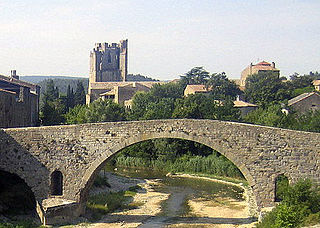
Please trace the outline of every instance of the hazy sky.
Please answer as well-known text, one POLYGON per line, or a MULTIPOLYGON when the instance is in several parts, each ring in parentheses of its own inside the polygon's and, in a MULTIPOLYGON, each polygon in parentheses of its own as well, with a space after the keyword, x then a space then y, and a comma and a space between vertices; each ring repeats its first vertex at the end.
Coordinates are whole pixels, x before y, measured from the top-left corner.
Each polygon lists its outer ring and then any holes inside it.
POLYGON ((172 79, 177 78, 195 66, 203 66, 210 72, 226 72, 229 78, 239 78, 242 70, 252 62, 264 60, 275 63, 283 75, 289 75, 295 72, 303 74, 312 71, 320 71, 320 0, 111 0, 64 0, 0 0, 0 74, 8 75, 11 69, 16 69, 19 75, 67 75, 88 77, 89 67, 89 54, 96 42, 117 42, 122 39, 129 39, 129 73, 138 73, 160 79, 172 79))

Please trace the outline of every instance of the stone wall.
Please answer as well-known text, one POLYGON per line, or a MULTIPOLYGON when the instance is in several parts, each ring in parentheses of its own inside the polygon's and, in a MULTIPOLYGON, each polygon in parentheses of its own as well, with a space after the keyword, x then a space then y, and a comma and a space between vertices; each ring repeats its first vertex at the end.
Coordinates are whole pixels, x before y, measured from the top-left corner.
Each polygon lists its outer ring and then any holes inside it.
POLYGON ((22 89, 19 95, 14 92, 4 90, 0 90, 0 127, 5 128, 12 127, 35 126, 38 124, 38 96, 34 94, 30 93, 30 89, 25 87, 21 87, 22 89))
POLYGON ((63 193, 62 198, 75 201, 84 206, 88 191, 96 175, 110 157, 129 145, 150 139, 159 138, 177 138, 190 140, 204 144, 218 151, 234 163, 242 172, 249 183, 259 208, 274 206, 275 178, 282 173, 287 176, 292 183, 301 178, 310 178, 319 183, 320 179, 320 167, 319 158, 320 134, 237 123, 212 120, 184 120, 163 120, 120 122, 45 127, 33 128, 7 129, 0 131, 0 169, 17 174, 30 186, 39 202, 51 196, 49 188, 51 173, 57 170, 63 173, 63 193))

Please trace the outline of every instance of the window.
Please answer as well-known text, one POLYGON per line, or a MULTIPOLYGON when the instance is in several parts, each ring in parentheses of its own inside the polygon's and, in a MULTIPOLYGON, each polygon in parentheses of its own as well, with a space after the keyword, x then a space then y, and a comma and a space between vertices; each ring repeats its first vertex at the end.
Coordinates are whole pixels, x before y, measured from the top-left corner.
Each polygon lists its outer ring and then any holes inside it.
POLYGON ((278 176, 275 181, 275 202, 280 202, 283 198, 283 194, 284 194, 287 187, 288 187, 289 183, 288 177, 287 177, 283 174, 282 174, 278 176))
POLYGON ((51 183, 50 187, 51 195, 62 195, 63 193, 63 176, 61 172, 56 170, 51 175, 51 183))

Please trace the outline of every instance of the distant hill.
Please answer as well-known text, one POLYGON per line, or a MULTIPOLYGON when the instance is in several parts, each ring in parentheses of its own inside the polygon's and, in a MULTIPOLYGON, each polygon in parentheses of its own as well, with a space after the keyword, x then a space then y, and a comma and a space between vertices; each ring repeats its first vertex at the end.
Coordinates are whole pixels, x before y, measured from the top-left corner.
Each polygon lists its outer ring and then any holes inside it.
POLYGON ((65 79, 78 80, 85 79, 84 77, 80 77, 66 76, 20 76, 20 80, 26 81, 28 82, 37 84, 42 81, 48 79, 65 79))
MULTIPOLYGON (((26 81, 32 83, 37 84, 42 87, 41 88, 41 94, 43 94, 46 90, 46 85, 48 81, 50 79, 54 81, 55 86, 57 86, 59 90, 60 93, 65 94, 67 93, 68 84, 75 92, 77 83, 80 80, 83 84, 86 92, 88 89, 89 78, 80 77, 64 76, 20 76, 20 80, 26 81)), ((159 81, 139 74, 135 75, 131 74, 127 74, 127 81, 159 81)))

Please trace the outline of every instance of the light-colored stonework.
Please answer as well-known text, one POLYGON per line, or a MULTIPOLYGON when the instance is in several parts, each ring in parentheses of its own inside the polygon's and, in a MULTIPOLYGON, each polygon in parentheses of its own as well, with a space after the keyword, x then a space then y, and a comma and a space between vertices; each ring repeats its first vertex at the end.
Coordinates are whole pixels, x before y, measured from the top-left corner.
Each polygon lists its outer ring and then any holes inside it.
POLYGON ((121 122, 115 122, 62 126, 56 126, 32 128, 6 129, 0 131, 0 169, 11 173, 15 173, 25 181, 33 191, 39 206, 38 210, 43 220, 52 223, 77 216, 83 213, 89 189, 99 171, 110 157, 129 145, 150 139, 159 138, 177 138, 195 141, 208 146, 218 151, 229 159, 241 170, 251 187, 259 209, 274 206, 275 180, 278 175, 283 174, 287 176, 292 183, 301 178, 309 178, 320 183, 320 164, 319 160, 320 144, 320 134, 237 123, 212 120, 195 120, 191 119, 171 120, 160 120, 121 122), (70 202, 71 211, 64 203, 60 209, 57 205, 53 208, 46 208, 43 204, 51 198, 50 187, 51 174, 58 170, 63 174, 63 195, 54 197, 65 202, 70 202), (54 219, 58 216, 58 220, 54 219))
POLYGON ((128 40, 122 40, 118 43, 114 43, 110 44, 106 43, 96 43, 95 48, 90 53, 90 70, 88 92, 86 96, 86 103, 88 104, 100 98, 107 99, 112 99, 114 102, 123 105, 127 101, 131 100, 134 94, 138 91, 149 91, 152 86, 161 82, 154 81, 132 82, 127 81, 128 55, 128 40))

